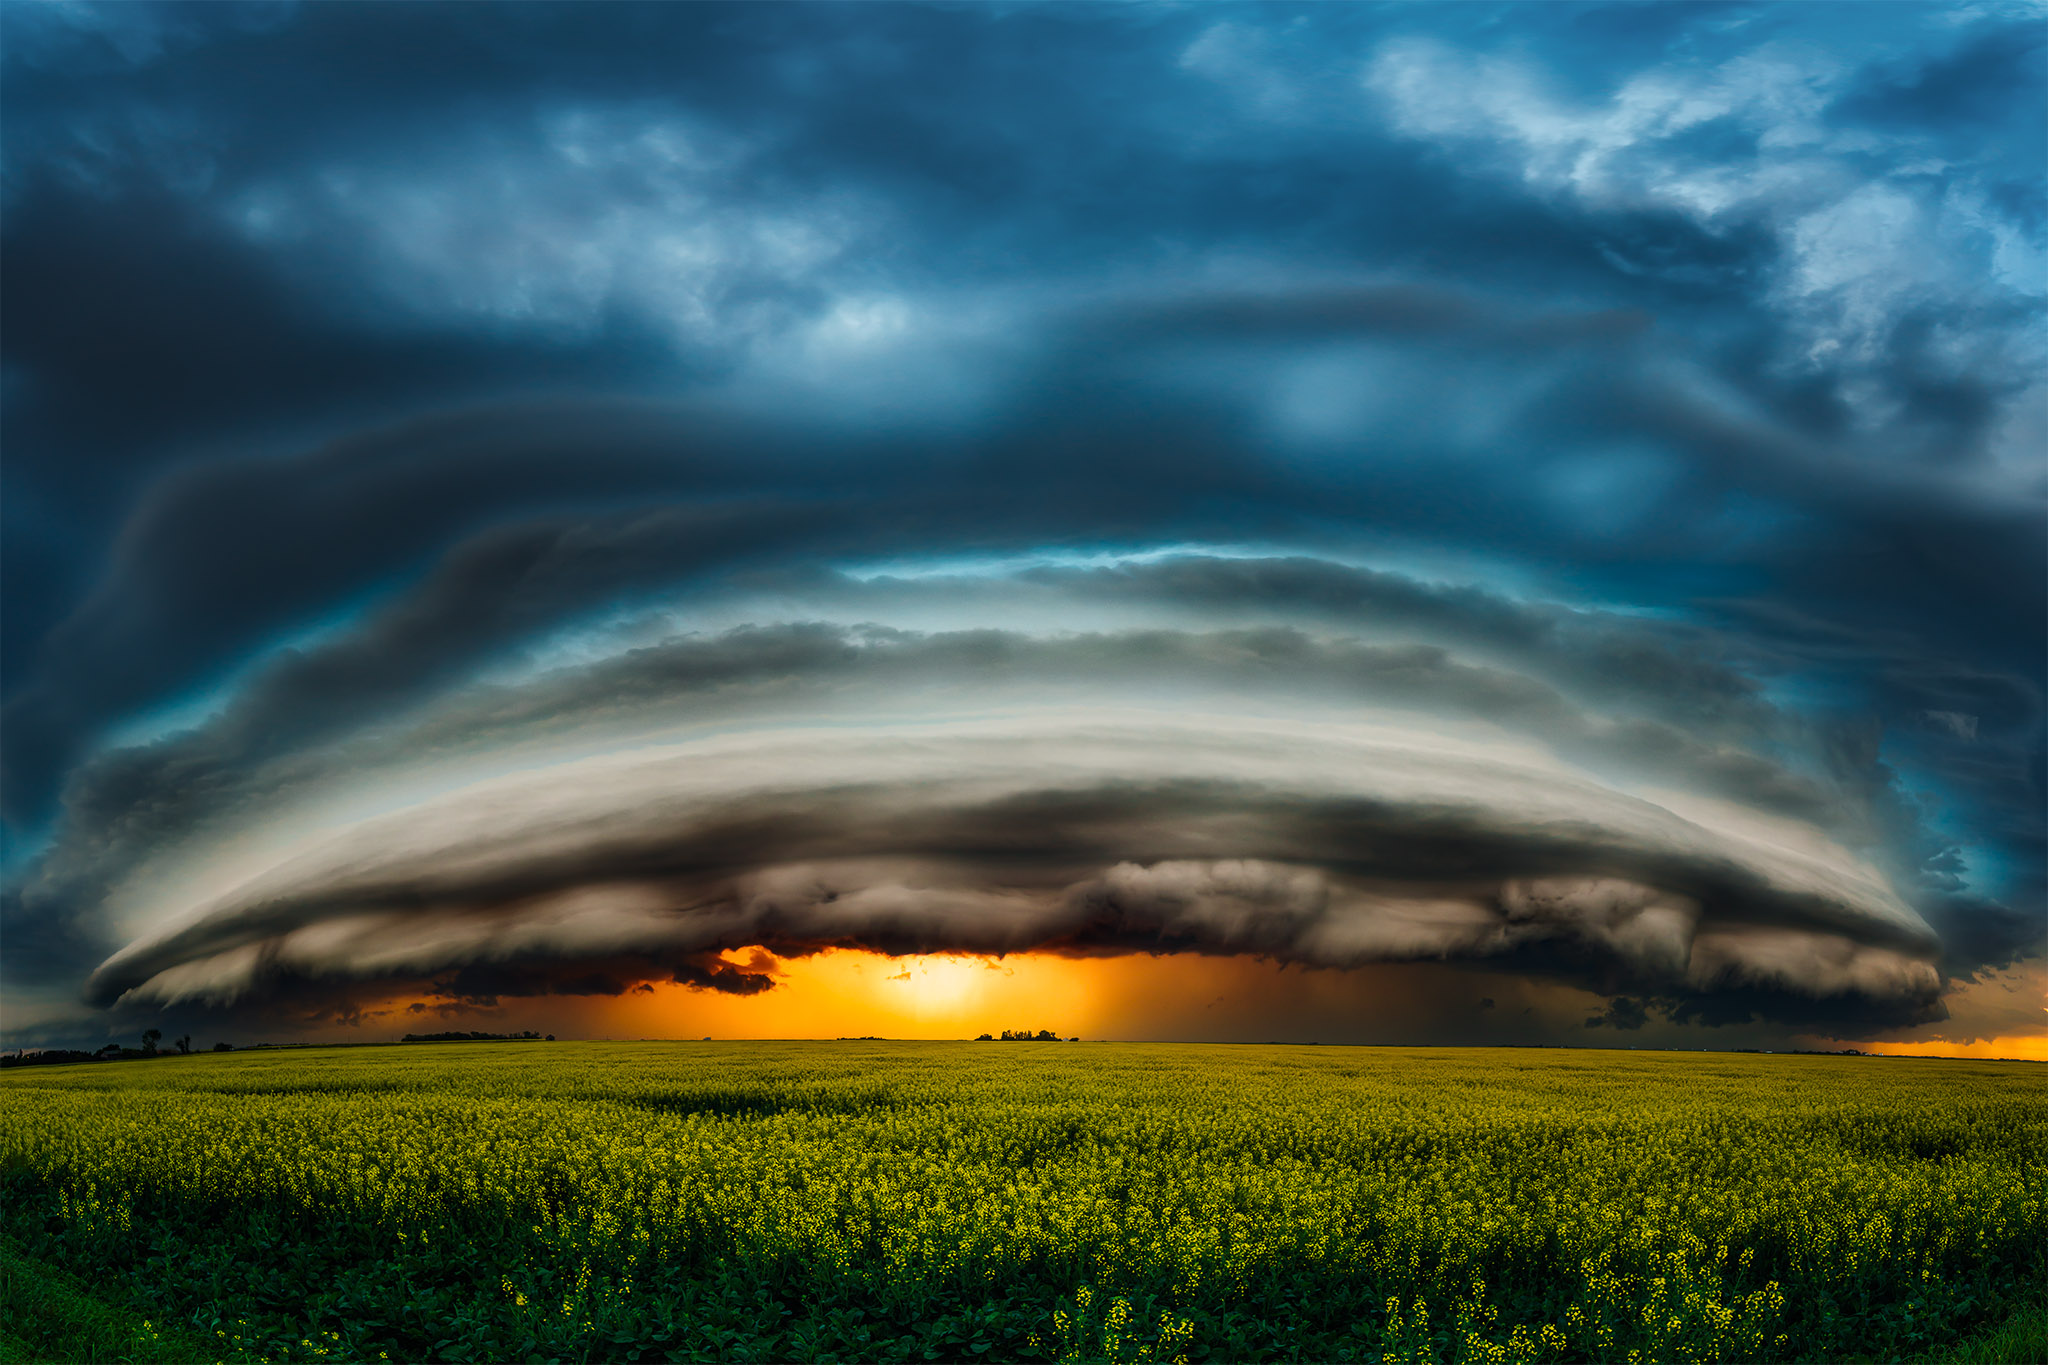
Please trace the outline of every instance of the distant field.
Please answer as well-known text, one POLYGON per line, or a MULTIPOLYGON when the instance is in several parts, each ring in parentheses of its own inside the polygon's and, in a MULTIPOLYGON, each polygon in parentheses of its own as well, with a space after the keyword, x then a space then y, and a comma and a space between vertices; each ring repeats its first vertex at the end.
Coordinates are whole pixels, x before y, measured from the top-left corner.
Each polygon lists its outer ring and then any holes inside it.
MULTIPOLYGON (((52 1299, 151 1323, 133 1358, 481 1360, 1817 1360, 1918 1358, 2037 1310, 2048 1273, 2048 1070, 2027 1064, 1604 1052, 862 1042, 858 1043, 463 1044, 183 1057, 0 1073, 0 1221, 14 1266, 54 1267, 52 1299)), ((54 1332, 15 1293, 0 1344, 54 1332)))

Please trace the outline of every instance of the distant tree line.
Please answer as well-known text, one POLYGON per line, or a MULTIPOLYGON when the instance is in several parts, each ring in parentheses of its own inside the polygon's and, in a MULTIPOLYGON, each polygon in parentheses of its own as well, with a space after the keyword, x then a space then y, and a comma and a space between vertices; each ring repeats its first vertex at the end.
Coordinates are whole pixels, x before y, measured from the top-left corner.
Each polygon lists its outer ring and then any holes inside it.
MULTIPOLYGON (((111 1043, 94 1052, 60 1049, 25 1051, 13 1056, 0 1056, 0 1067, 146 1059, 161 1056, 190 1054, 193 1043, 189 1034, 173 1040, 172 1051, 158 1048, 163 1036, 161 1029, 152 1028, 143 1032, 141 1048, 129 1048, 117 1043, 111 1043)), ((214 1052, 232 1050, 232 1044, 221 1042, 214 1045, 214 1052)))
MULTIPOLYGON (((974 1041, 995 1041, 1018 1042, 1022 1041, 1041 1042, 1053 1042, 1062 1041, 1060 1037, 1051 1030, 1042 1029, 1035 1032, 1027 1030, 1005 1030, 996 1038, 985 1032, 978 1036, 974 1041)), ((1078 1036, 1064 1041, 1079 1041, 1078 1036)))
MULTIPOLYGON (((47 1049, 0 1056, 0 1068, 39 1065, 136 1060, 192 1053, 192 1040, 189 1034, 173 1040, 171 1049, 159 1048, 163 1035, 161 1029, 151 1028, 141 1034, 141 1048, 130 1048, 114 1042, 94 1052, 65 1049, 47 1049)), ((555 1035, 528 1031, 509 1034, 473 1032, 455 1032, 404 1036, 403 1042, 484 1041, 555 1041, 555 1035)), ((234 1045, 224 1041, 213 1044, 211 1051, 218 1053, 234 1051, 234 1045)), ((305 1045, 259 1043, 250 1046, 257 1050, 305 1045)))

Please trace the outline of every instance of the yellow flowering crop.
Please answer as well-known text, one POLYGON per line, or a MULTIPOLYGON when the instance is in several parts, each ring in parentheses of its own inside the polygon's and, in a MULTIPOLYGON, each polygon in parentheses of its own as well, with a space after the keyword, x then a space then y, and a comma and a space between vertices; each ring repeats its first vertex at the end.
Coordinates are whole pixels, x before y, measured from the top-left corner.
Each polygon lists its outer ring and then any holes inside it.
POLYGON ((768 1358, 1195 1360, 1244 1356, 1385 1361, 1728 1360, 1911 1353, 1965 1332, 2044 1265, 2048 1212, 2048 1074, 2017 1064, 1686 1054, 1166 1046, 764 1043, 488 1045, 230 1054, 0 1074, 0 1162, 8 1195, 4 1225, 36 1253, 100 1276, 149 1262, 153 1312, 174 1312, 235 1359, 768 1358))

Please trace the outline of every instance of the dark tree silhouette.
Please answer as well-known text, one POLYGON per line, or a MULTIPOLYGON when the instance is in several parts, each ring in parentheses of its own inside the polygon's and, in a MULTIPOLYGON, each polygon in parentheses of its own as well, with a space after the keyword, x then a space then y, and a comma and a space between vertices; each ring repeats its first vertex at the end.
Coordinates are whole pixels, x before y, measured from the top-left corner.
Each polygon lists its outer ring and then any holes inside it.
POLYGON ((145 1055, 155 1056, 158 1050, 157 1045, 163 1035, 160 1029, 152 1028, 147 1030, 142 1034, 143 1048, 145 1055))

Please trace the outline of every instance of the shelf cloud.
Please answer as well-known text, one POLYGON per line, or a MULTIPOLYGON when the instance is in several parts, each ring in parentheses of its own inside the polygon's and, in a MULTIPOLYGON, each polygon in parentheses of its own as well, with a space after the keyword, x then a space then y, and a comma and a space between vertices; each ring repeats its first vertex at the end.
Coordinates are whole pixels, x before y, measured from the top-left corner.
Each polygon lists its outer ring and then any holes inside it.
POLYGON ((88 988, 97 1001, 232 999, 294 977, 428 977, 447 970, 639 956, 688 964, 723 949, 763 945, 783 954, 846 946, 897 954, 1127 951, 1249 953, 1326 968, 1416 958, 1508 958, 1532 948, 1586 961, 1584 969, 1673 991, 1734 983, 1925 1010, 1936 986, 1933 933, 1875 874, 1819 840, 1793 848, 1747 829, 1715 829, 1532 760, 1471 743, 1416 744, 1414 731, 1195 717, 1165 725, 1151 712, 1091 720, 1063 711, 1051 719, 708 740, 568 763, 459 790, 321 839, 159 937, 135 942, 97 969, 88 988))

